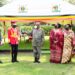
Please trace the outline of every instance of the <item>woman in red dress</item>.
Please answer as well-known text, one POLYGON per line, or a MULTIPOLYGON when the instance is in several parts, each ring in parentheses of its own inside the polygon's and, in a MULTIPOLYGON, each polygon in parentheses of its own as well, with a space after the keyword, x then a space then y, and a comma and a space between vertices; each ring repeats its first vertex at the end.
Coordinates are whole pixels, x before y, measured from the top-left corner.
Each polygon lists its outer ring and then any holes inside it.
POLYGON ((64 36, 61 28, 61 24, 55 24, 54 26, 56 27, 50 31, 50 53, 51 51, 50 58, 50 62, 57 63, 61 63, 62 54, 63 48, 64 36))

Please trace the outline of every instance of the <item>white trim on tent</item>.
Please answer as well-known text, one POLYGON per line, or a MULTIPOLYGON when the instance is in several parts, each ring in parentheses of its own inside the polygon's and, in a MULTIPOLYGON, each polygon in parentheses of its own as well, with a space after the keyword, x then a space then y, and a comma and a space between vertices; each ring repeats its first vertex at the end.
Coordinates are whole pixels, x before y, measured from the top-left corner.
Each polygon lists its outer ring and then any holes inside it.
POLYGON ((55 15, 53 16, 58 15, 66 15, 70 14, 71 15, 75 14, 75 5, 73 5, 67 2, 60 0, 13 0, 11 3, 7 4, 2 7, 0 7, 0 16, 51 16, 55 15), (58 11, 53 12, 53 8, 52 10, 53 6, 57 5, 58 7, 58 11), (20 7, 24 7, 24 8, 23 12, 19 10, 22 8, 20 7))

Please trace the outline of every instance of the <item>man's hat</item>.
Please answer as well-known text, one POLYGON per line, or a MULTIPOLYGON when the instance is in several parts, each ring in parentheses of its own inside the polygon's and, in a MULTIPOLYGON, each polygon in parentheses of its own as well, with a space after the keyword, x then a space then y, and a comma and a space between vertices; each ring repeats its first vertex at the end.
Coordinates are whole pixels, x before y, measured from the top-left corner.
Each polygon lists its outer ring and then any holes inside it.
POLYGON ((11 25, 17 25, 16 22, 17 21, 11 21, 11 25))

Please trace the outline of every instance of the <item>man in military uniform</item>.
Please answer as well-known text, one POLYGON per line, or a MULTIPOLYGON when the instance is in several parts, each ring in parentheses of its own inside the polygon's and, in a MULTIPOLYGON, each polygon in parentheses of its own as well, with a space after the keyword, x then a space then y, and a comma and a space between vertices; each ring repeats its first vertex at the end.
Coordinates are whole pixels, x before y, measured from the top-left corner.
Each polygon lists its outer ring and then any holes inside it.
POLYGON ((11 24, 11 28, 8 29, 8 39, 12 50, 11 54, 12 52, 12 62, 18 62, 17 59, 18 46, 18 42, 19 44, 18 40, 19 36, 19 32, 17 28, 16 29, 17 26, 15 21, 12 21, 11 24))
POLYGON ((34 56, 34 63, 40 63, 39 58, 40 60, 41 49, 42 43, 43 45, 44 37, 44 32, 41 28, 40 30, 40 22, 35 22, 34 25, 35 23, 34 29, 32 31, 32 43, 34 56))

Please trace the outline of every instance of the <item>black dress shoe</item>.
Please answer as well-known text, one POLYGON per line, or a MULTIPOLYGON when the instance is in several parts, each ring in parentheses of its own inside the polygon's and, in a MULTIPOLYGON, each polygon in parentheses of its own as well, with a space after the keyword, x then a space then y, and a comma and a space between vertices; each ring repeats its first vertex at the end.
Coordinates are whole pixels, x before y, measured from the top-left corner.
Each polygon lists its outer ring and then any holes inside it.
POLYGON ((3 63, 1 60, 0 63, 3 63))
POLYGON ((37 63, 40 63, 40 61, 37 61, 37 63))
POLYGON ((19 62, 17 59, 15 62, 19 62))
POLYGON ((40 63, 40 61, 34 61, 34 63, 40 63))
POLYGON ((13 63, 16 61, 11 61, 13 63))
POLYGON ((35 63, 37 63, 37 61, 32 62, 35 63))
POLYGON ((12 61, 12 63, 18 62, 20 61, 12 61))

